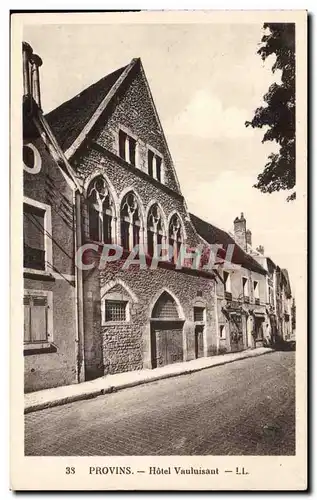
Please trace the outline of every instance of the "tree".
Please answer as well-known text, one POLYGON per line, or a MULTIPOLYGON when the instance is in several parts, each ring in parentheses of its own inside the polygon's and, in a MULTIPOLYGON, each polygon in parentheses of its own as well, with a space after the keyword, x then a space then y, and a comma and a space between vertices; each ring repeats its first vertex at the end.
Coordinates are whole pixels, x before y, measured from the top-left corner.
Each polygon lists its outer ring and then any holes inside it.
MULTIPOLYGON (((271 153, 262 173, 258 174, 257 181, 254 187, 265 193, 282 190, 290 190, 294 188, 296 180, 295 171, 295 81, 295 23, 265 23, 263 27, 265 31, 261 40, 262 44, 258 52, 264 62, 270 55, 275 54, 276 59, 272 67, 272 73, 281 69, 281 84, 273 83, 269 88, 263 99, 266 104, 256 109, 252 120, 245 123, 246 127, 261 128, 268 125, 261 142, 274 141, 280 145, 279 153, 271 153)), ((295 190, 287 199, 288 201, 296 198, 295 190)))

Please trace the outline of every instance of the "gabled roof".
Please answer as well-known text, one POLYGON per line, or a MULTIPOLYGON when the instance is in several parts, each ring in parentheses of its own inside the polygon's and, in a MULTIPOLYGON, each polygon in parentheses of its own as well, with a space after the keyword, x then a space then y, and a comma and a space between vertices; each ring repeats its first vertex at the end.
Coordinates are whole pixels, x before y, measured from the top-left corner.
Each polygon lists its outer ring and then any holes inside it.
POLYGON ((116 82, 128 67, 127 65, 109 74, 74 97, 48 113, 45 117, 63 151, 66 152, 80 134, 116 82))
POLYGON ((266 270, 254 259, 243 250, 228 233, 207 222, 192 214, 190 214, 191 221, 199 235, 206 241, 211 244, 222 244, 226 250, 229 244, 234 245, 234 249, 232 257, 232 262, 250 270, 262 274, 266 274, 266 270))
POLYGON ((140 58, 133 58, 129 64, 117 70, 103 78, 60 106, 49 113, 45 117, 68 161, 77 150, 86 138, 108 106, 113 99, 124 86, 128 80, 128 77, 135 69, 141 72, 152 107, 157 121, 158 127, 161 132, 170 161, 170 167, 173 172, 178 191, 181 193, 180 186, 163 128, 161 124, 151 91, 140 58))

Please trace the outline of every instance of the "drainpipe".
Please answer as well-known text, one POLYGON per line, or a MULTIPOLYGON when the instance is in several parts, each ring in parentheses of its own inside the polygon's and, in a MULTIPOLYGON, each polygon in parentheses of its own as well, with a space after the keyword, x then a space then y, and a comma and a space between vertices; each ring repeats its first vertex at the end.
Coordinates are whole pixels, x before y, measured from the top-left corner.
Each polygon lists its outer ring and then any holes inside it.
POLYGON ((220 342, 219 335, 219 328, 218 309, 218 304, 217 287, 217 283, 215 283, 214 305, 215 309, 215 318, 216 336, 216 341, 217 355, 219 351, 220 342))
MULTIPOLYGON (((84 341, 84 322, 83 299, 83 272, 81 268, 77 266, 75 262, 76 306, 76 348, 77 370, 77 379, 78 383, 85 381, 85 364, 84 341)), ((81 215, 81 200, 79 191, 77 189, 74 193, 75 219, 75 255, 78 249, 82 246, 81 215)))

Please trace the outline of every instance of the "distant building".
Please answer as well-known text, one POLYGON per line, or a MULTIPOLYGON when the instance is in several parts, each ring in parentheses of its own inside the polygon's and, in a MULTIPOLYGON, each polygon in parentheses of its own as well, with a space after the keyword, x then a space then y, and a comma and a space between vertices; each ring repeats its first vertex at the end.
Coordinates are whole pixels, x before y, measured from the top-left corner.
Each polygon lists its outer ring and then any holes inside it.
POLYGON ((267 272, 266 280, 267 280, 266 288, 267 300, 266 299, 268 322, 270 330, 271 340, 273 344, 281 340, 289 340, 292 332, 292 311, 291 307, 292 295, 290 281, 287 269, 282 269, 277 265, 273 261, 270 257, 265 254, 264 248, 261 244, 255 251, 252 247, 251 236, 251 231, 249 231, 247 246, 247 250, 261 265, 267 272))
POLYGON ((266 287, 266 279, 267 271, 250 255, 246 251, 246 246, 244 242, 246 222, 242 213, 241 218, 237 217, 234 222, 234 229, 235 239, 225 232, 191 214, 191 218, 197 231, 208 243, 223 245, 224 249, 228 251, 230 244, 234 249, 231 262, 226 262, 219 268, 218 273, 220 278, 216 285, 215 304, 216 326, 218 333, 218 342, 217 347, 220 352, 229 352, 262 346, 267 342, 266 287))

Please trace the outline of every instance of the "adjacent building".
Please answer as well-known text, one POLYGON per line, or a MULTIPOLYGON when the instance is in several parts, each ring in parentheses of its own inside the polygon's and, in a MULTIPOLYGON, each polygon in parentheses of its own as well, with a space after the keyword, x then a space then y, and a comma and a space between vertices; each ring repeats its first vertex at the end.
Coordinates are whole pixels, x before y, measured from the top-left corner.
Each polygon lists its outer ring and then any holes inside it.
POLYGON ((271 271, 249 253, 242 240, 246 224, 243 214, 234 221, 235 238, 189 213, 141 61, 136 59, 105 77, 46 115, 41 110, 39 70, 42 62, 27 43, 23 43, 24 95, 23 99, 24 235, 24 331, 25 387, 27 391, 80 382, 109 374, 146 368, 153 368, 206 356, 257 347, 268 342, 268 277, 271 271), (206 269, 203 264, 192 266, 197 247, 208 248, 213 244, 223 245, 223 250, 215 251, 216 267, 206 269), (120 256, 101 266, 104 250, 114 246, 121 249, 120 256), (187 248, 191 253, 179 262, 187 248), (172 252, 159 253, 168 245, 172 252), (83 265, 77 265, 80 253, 83 265))
POLYGON ((27 43, 23 43, 23 69, 24 81, 23 104, 23 218, 24 232, 23 236, 24 250, 24 337, 25 389, 29 391, 76 382, 78 367, 77 359, 76 290, 74 260, 75 247, 74 194, 76 184, 71 175, 71 169, 54 137, 42 112, 39 76, 39 69, 42 62, 27 43))

